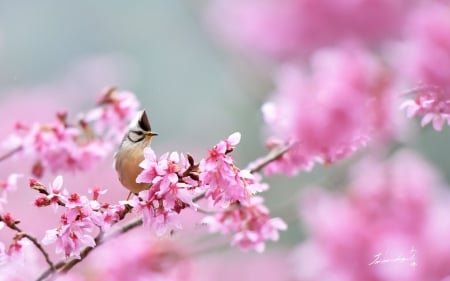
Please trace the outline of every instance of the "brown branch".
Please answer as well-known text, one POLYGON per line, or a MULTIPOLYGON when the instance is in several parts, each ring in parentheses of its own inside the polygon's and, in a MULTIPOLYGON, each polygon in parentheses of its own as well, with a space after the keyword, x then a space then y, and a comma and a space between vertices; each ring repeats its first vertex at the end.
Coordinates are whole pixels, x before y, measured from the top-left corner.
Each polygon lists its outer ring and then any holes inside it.
POLYGON ((24 236, 26 238, 33 243, 40 252, 41 252, 50 268, 54 270, 55 268, 54 264, 53 263, 50 258, 48 253, 37 240, 36 238, 32 236, 27 233, 21 232, 24 236))
POLYGON ((1 216, 0 217, 0 221, 3 221, 7 227, 15 231, 16 231, 19 236, 19 237, 23 237, 27 239, 34 244, 37 249, 41 252, 50 268, 50 269, 54 270, 55 267, 53 263, 50 258, 49 254, 47 252, 43 247, 38 241, 36 238, 29 234, 25 232, 20 228, 16 225, 20 222, 16 221, 12 222, 5 222, 1 216))
POLYGON ((264 157, 259 159, 254 165, 250 164, 248 168, 250 172, 251 173, 255 173, 260 171, 265 167, 272 162, 277 160, 281 157, 290 149, 291 149, 292 145, 284 145, 286 146, 281 146, 276 148, 271 151, 265 156, 264 157))
POLYGON ((1 156, 0 157, 0 162, 5 160, 12 156, 16 153, 22 150, 24 148, 21 146, 18 147, 12 150, 1 156))

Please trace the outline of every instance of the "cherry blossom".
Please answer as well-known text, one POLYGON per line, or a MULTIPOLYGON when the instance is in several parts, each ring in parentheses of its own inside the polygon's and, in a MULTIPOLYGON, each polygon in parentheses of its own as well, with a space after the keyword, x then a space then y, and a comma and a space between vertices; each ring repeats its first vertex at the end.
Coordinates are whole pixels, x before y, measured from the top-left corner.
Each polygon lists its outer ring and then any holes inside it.
POLYGON ((343 40, 356 39, 370 45, 378 45, 388 38, 392 38, 399 34, 412 1, 398 0, 372 0, 360 1, 324 0, 286 0, 282 2, 274 0, 217 0, 210 3, 207 18, 214 35, 231 47, 249 56, 255 56, 260 59, 274 59, 284 60, 311 53, 318 48, 335 45, 343 40), (239 25, 234 24, 239 21, 239 25))
POLYGON ((405 108, 409 118, 416 116, 422 116, 421 125, 425 126, 430 123, 432 123, 433 128, 438 131, 442 130, 443 127, 446 122, 450 125, 450 98, 449 94, 441 89, 423 87, 422 89, 418 89, 409 94, 415 94, 415 99, 409 99, 402 103, 401 108, 405 108))
POLYGON ((112 90, 100 98, 98 106, 76 122, 70 123, 65 112, 56 114, 56 119, 53 123, 43 124, 35 123, 31 125, 16 123, 15 132, 2 143, 6 148, 33 160, 32 172, 35 177, 42 177, 47 170, 53 173, 65 171, 85 171, 93 168, 95 164, 108 155, 120 141, 118 134, 122 137, 128 124, 137 111, 138 104, 134 95, 128 92, 115 94, 112 90), (111 126, 105 127, 105 122, 111 126))
POLYGON ((450 225, 444 218, 443 214, 450 212, 448 191, 442 188, 442 183, 436 170, 414 153, 410 151, 399 151, 386 161, 373 157, 367 158, 356 164, 350 176, 350 181, 343 194, 318 188, 307 189, 303 194, 299 206, 301 217, 306 226, 308 237, 296 250, 292 259, 299 280, 442 280, 450 275, 450 269, 442 263, 433 262, 450 259, 450 251, 441 238, 450 235, 450 225))
POLYGON ((37 198, 34 204, 38 207, 44 207, 50 205, 56 207, 60 205, 64 207, 64 211, 60 218, 60 225, 53 229, 47 230, 44 239, 41 241, 46 245, 56 243, 56 253, 62 253, 67 257, 73 257, 80 258, 80 251, 87 246, 92 247, 96 245, 94 235, 97 230, 108 231, 114 223, 120 220, 121 213, 125 210, 125 206, 121 203, 116 205, 108 203, 103 203, 99 201, 99 196, 107 191, 97 187, 92 190, 93 198, 91 201, 85 196, 75 193, 70 193, 63 188, 63 180, 62 176, 57 176, 49 187, 46 187, 34 180, 31 181, 31 187, 46 195, 37 198))
POLYGON ((450 83, 448 78, 450 74, 450 42, 449 38, 450 34, 450 10, 447 3, 436 1, 428 4, 419 5, 409 17, 408 25, 405 28, 405 40, 398 44, 397 48, 393 52, 392 56, 401 78, 404 83, 415 85, 412 90, 407 91, 407 96, 413 96, 413 98, 406 100, 401 107, 406 108, 408 117, 418 116, 422 116, 421 125, 424 126, 431 123, 434 129, 438 131, 442 130, 445 123, 449 124, 450 117, 450 83))
POLYGON ((6 251, 3 245, 0 242, 0 279, 2 280, 21 281, 34 280, 40 273, 42 269, 42 265, 40 262, 41 257, 36 249, 30 242, 25 239, 20 240, 21 246, 20 254, 19 252, 14 255, 7 255, 6 251))
POLYGON ((301 169, 309 170, 316 163, 328 164, 346 157, 358 149, 365 146, 371 139, 384 137, 389 135, 393 126, 391 109, 392 105, 392 92, 386 71, 379 60, 365 49, 357 44, 350 43, 335 49, 326 49, 318 50, 310 60, 312 70, 308 73, 298 65, 287 64, 279 71, 276 82, 276 89, 271 99, 263 107, 264 117, 274 136, 268 140, 268 147, 278 144, 292 148, 279 159, 266 167, 267 172, 280 172, 293 175, 301 169))
POLYGON ((198 182, 190 178, 192 172, 197 172, 195 166, 186 160, 185 156, 176 152, 169 153, 165 153, 158 158, 155 153, 149 146, 144 149, 144 159, 140 164, 142 171, 135 180, 139 183, 151 183, 150 189, 140 192, 138 196, 126 203, 136 208, 138 212, 142 212, 144 224, 148 225, 160 235, 164 234, 171 230, 182 228, 175 217, 179 213, 185 208, 190 206, 196 209, 197 205, 193 201, 194 196, 199 195, 198 182))
POLYGON ((240 141, 240 133, 234 133, 227 138, 227 140, 219 142, 217 145, 210 150, 206 158, 201 160, 199 165, 200 173, 199 179, 202 185, 206 190, 205 197, 213 200, 215 204, 219 203, 224 207, 228 206, 231 202, 237 201, 246 202, 249 200, 249 192, 246 180, 241 176, 242 174, 239 168, 235 165, 234 160, 229 154, 240 141))
POLYGON ((46 231, 46 234, 42 242, 45 245, 56 243, 56 253, 63 253, 67 257, 72 257, 80 258, 80 253, 83 247, 87 246, 92 247, 96 245, 95 241, 92 235, 93 225, 91 221, 85 218, 72 221, 68 221, 66 216, 62 216, 60 219, 66 223, 57 228, 46 231))
POLYGON ((22 175, 13 173, 9 175, 7 180, 5 181, 0 181, 0 211, 2 211, 3 205, 7 203, 7 193, 14 191, 17 189, 17 182, 20 177, 22 177, 22 175))
POLYGON ((233 233, 232 244, 237 246, 242 249, 254 249, 258 252, 264 251, 265 247, 265 241, 270 240, 277 241, 279 237, 278 231, 287 229, 285 222, 279 218, 270 218, 268 209, 263 205, 263 201, 261 197, 252 197, 249 203, 236 203, 230 206, 225 210, 213 216, 209 216, 203 219, 204 224, 208 225, 211 232, 220 232, 223 234, 233 233))
POLYGON ((110 140, 121 141, 129 123, 136 115, 139 109, 140 104, 136 97, 133 93, 126 91, 118 91, 114 88, 107 88, 104 92, 97 100, 97 107, 87 112, 84 118, 85 121, 94 123, 93 127, 97 135, 101 136, 105 139, 110 140))

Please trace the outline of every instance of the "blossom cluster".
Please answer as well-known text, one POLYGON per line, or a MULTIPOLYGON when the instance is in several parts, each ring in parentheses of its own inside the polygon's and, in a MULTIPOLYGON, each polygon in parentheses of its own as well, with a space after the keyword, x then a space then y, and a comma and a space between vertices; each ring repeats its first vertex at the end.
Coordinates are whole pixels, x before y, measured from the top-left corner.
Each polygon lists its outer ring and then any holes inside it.
POLYGON ((55 210, 60 206, 64 207, 64 211, 60 218, 60 225, 56 228, 47 230, 45 237, 42 241, 44 245, 56 243, 56 253, 62 253, 67 257, 73 256, 80 259, 80 251, 85 247, 94 247, 96 244, 94 237, 96 230, 104 232, 108 231, 112 225, 119 220, 126 207, 122 204, 112 205, 108 203, 101 203, 98 196, 106 193, 106 190, 101 190, 98 188, 91 189, 92 197, 90 201, 86 196, 75 193, 70 193, 65 189, 63 189, 63 180, 62 176, 57 176, 48 188, 41 183, 35 180, 30 180, 30 187, 43 194, 36 198, 34 205, 40 207, 53 206, 55 210))
POLYGON ((134 95, 128 92, 117 91, 112 87, 101 95, 97 102, 97 106, 78 118, 76 122, 69 122, 67 112, 58 113, 54 122, 46 124, 35 123, 30 125, 19 122, 15 125, 15 132, 6 139, 3 144, 5 148, 11 150, 13 154, 19 154, 33 160, 32 173, 35 177, 42 177, 45 171, 53 173, 72 171, 86 171, 90 169, 101 159, 109 155, 123 136, 127 125, 137 112, 139 104, 134 95))
POLYGON ((207 199, 209 203, 208 207, 213 207, 217 213, 213 216, 206 217, 203 222, 210 227, 211 232, 234 233, 232 244, 244 249, 253 248, 260 251, 264 250, 265 240, 278 240, 278 231, 286 229, 285 223, 279 218, 270 218, 268 210, 254 194, 266 190, 269 186, 259 181, 258 177, 247 170, 240 170, 230 154, 240 140, 240 133, 235 133, 209 150, 208 156, 196 164, 191 155, 185 156, 176 152, 166 153, 158 158, 150 147, 144 149, 144 159, 140 164, 142 171, 135 180, 139 183, 149 183, 151 187, 147 190, 140 192, 138 196, 126 202, 142 213, 144 224, 152 226, 159 235, 180 227, 176 215, 188 207, 197 211, 203 211, 197 201, 203 198, 207 199))
POLYGON ((315 54, 311 59, 312 68, 308 72, 297 65, 286 65, 280 70, 276 79, 276 89, 272 100, 263 105, 264 118, 271 130, 275 135, 268 143, 269 147, 282 143, 293 146, 283 157, 266 167, 266 173, 283 172, 294 175, 299 169, 310 169, 316 162, 328 164, 347 156, 359 148, 364 146, 372 138, 380 137, 389 133, 390 119, 389 103, 392 93, 386 71, 376 58, 358 45, 350 44, 343 46, 339 49, 323 49, 315 54))
POLYGON ((259 1, 254 0, 236 1, 216 0, 209 5, 208 22, 216 35, 229 46, 250 58, 253 63, 264 66, 269 62, 274 89, 262 108, 269 135, 266 144, 270 150, 288 146, 293 149, 265 168, 266 173, 280 173, 293 175, 302 170, 309 170, 317 163, 328 164, 347 157, 370 142, 383 143, 402 134, 396 115, 401 100, 413 95, 412 99, 403 103, 410 117, 417 115, 423 117, 422 126, 431 123, 436 130, 440 130, 449 119, 448 108, 449 100, 450 50, 450 6, 444 1, 397 1, 385 0, 347 1, 335 0, 331 1, 291 0, 280 2, 275 0, 259 1), (412 89, 407 96, 403 95, 406 89, 412 89))
POLYGON ((302 200, 298 206, 301 220, 305 223, 309 237, 298 246, 292 257, 298 280, 418 280, 446 280, 450 275, 450 270, 444 263, 436 262, 450 259, 450 250, 441 238, 450 235, 450 225, 446 217, 450 210, 448 190, 442 188, 442 181, 433 167, 412 151, 404 150, 396 153, 389 159, 384 161, 376 157, 368 157, 359 162, 350 174, 350 180, 345 189, 346 195, 315 187, 306 189, 302 194, 302 200))
MULTIPOLYGON (((193 157, 175 152, 162 154, 159 158, 149 146, 144 149, 144 159, 140 164, 142 171, 135 181, 139 183, 148 183, 151 187, 128 200, 113 204, 100 201, 100 196, 107 192, 97 187, 91 190, 91 198, 75 192, 70 192, 63 186, 63 176, 57 176, 48 186, 32 178, 29 183, 30 187, 38 193, 33 203, 37 207, 52 207, 55 213, 63 209, 57 227, 47 230, 42 241, 43 245, 56 244, 56 253, 69 258, 82 259, 84 249, 96 247, 104 233, 108 233, 113 225, 124 218, 126 214, 132 210, 137 214, 142 214, 142 222, 160 236, 181 228, 177 215, 186 208, 209 214, 201 221, 213 232, 233 235, 231 244, 243 249, 254 249, 259 252, 263 251, 267 240, 278 240, 278 232, 287 228, 286 224, 279 218, 271 218, 268 210, 264 205, 261 197, 255 195, 268 189, 268 185, 261 181, 255 170, 242 170, 237 167, 231 153, 240 140, 240 133, 235 133, 209 150, 207 157, 196 163, 193 157), (200 204, 201 199, 206 199, 205 207, 200 204), (204 208, 211 209, 204 212, 204 208)), ((16 226, 17 222, 9 213, 4 213, 1 218, 1 226, 5 225, 18 232, 8 250, 1 244, 1 251, 3 259, 14 256, 20 256, 25 236, 20 234, 21 230, 16 226)), ((16 187, 18 175, 14 174, 3 185, 5 192, 16 187)))
MULTIPOLYGON (((136 179, 136 183, 147 183, 149 188, 115 204, 101 201, 100 197, 107 192, 98 187, 90 189, 91 197, 78 192, 72 192, 63 184, 63 175, 56 176, 48 186, 37 180, 46 172, 52 173, 86 171, 91 169, 97 161, 107 155, 123 136, 126 125, 136 112, 139 105, 134 95, 128 92, 119 92, 112 88, 101 95, 95 108, 80 116, 76 122, 69 123, 67 113, 58 113, 55 123, 26 125, 17 122, 16 131, 4 144, 12 150, 3 156, 2 160, 15 155, 30 157, 33 163, 29 185, 37 194, 33 202, 34 208, 50 207, 59 218, 58 226, 46 230, 41 240, 18 227, 19 223, 10 213, 3 211, 3 207, 8 201, 8 194, 17 189, 18 180, 22 175, 12 174, 4 181, 0 181, 0 228, 8 228, 15 233, 9 246, 0 242, 0 261, 11 268, 33 248, 44 256, 49 269, 41 274, 40 280, 59 271, 64 272, 79 261, 84 259, 90 251, 105 242, 106 238, 121 230, 120 226, 112 227, 132 212, 142 217, 134 225, 144 224, 160 236, 181 228, 179 215, 184 209, 206 214, 201 222, 208 226, 211 232, 219 232, 233 235, 231 244, 243 249, 254 249, 259 252, 263 251, 267 240, 278 240, 278 231, 288 228, 280 218, 272 218, 258 194, 268 189, 268 185, 262 182, 258 172, 261 168, 240 169, 231 154, 240 141, 241 133, 235 133, 208 150, 207 156, 196 163, 192 155, 173 152, 157 156, 150 146, 143 150, 143 160, 139 165, 142 170, 136 179), (47 251, 48 245, 54 245, 56 254, 65 257, 64 261, 56 268, 47 251)), ((9 270, 1 270, 7 277, 9 270)))

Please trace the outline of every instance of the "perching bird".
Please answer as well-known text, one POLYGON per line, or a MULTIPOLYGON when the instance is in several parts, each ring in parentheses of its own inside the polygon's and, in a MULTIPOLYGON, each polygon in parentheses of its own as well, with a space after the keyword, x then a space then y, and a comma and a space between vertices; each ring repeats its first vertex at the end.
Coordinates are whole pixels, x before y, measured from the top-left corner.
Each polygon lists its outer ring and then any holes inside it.
POLYGON ((131 127, 124 137, 115 156, 115 163, 114 165, 119 177, 119 182, 133 193, 137 193, 148 188, 150 184, 146 183, 136 183, 136 178, 142 170, 139 166, 139 164, 144 158, 143 152, 145 147, 149 146, 151 141, 152 137, 157 135, 157 133, 151 131, 151 127, 145 111, 142 111, 138 116, 137 120, 133 122, 131 127))

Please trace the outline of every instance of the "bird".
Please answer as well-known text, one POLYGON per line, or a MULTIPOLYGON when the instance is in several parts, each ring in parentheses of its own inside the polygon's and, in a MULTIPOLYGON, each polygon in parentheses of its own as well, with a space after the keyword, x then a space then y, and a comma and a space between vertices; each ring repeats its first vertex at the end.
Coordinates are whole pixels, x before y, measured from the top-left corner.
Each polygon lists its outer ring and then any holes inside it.
POLYGON ((119 147, 114 157, 114 166, 121 184, 130 191, 129 198, 132 193, 136 194, 143 190, 150 188, 150 183, 137 183, 136 180, 137 176, 141 173, 142 169, 139 165, 144 159, 144 149, 149 146, 153 137, 159 135, 152 131, 145 109, 144 111, 139 112, 136 119, 131 124, 128 130, 123 138, 119 147))

